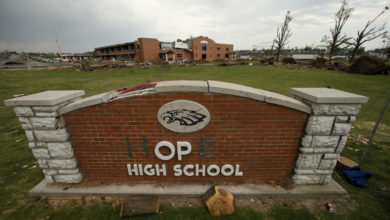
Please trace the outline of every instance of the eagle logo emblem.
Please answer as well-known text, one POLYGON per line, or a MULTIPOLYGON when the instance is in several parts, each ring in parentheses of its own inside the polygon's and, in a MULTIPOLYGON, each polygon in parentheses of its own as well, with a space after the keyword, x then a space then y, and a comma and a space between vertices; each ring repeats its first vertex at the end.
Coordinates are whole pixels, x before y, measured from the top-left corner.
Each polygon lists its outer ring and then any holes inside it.
POLYGON ((167 123, 168 124, 170 124, 176 121, 177 121, 181 124, 179 125, 188 126, 192 126, 204 121, 204 120, 207 116, 197 112, 197 111, 185 109, 175 109, 177 110, 173 110, 167 111, 161 115, 161 119, 167 123))
POLYGON ((189 100, 175 100, 164 104, 161 106, 156 115, 159 122, 163 127, 171 131, 178 133, 190 133, 198 131, 202 129, 207 126, 210 121, 211 117, 210 113, 207 108, 199 103, 189 100))

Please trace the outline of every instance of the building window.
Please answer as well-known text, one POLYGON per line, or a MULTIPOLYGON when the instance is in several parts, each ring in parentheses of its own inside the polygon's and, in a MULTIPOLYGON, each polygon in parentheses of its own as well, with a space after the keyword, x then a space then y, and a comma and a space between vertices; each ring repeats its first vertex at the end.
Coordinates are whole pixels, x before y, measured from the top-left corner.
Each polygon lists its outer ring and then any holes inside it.
POLYGON ((217 57, 220 57, 220 54, 217 54, 217 57))
POLYGON ((195 50, 197 50, 197 46, 195 46, 195 50))
POLYGON ((229 50, 229 48, 226 48, 227 53, 229 50))
POLYGON ((202 43, 202 51, 206 51, 207 47, 207 44, 206 43, 202 43))
POLYGON ((221 48, 219 47, 218 46, 217 51, 220 51, 221 48))
POLYGON ((182 58, 182 54, 177 54, 177 58, 182 58))

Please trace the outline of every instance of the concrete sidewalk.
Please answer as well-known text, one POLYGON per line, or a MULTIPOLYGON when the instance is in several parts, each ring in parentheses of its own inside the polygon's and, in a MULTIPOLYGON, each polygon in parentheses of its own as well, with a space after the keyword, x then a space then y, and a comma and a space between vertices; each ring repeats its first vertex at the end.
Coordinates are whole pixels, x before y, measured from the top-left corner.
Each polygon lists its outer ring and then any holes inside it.
MULTIPOLYGON (((113 185, 82 187, 66 187, 53 185, 49 185, 43 180, 31 190, 29 192, 31 196, 61 197, 78 196, 92 196, 101 197, 105 196, 118 197, 201 197, 211 186, 211 184, 169 184, 165 183, 164 188, 155 183, 153 184, 113 185)), ((343 196, 347 196, 347 191, 344 189, 332 179, 329 184, 319 185, 303 185, 295 186, 293 189, 287 190, 281 187, 265 184, 250 184, 228 185, 221 185, 221 187, 232 192, 236 198, 259 197, 278 197, 323 198, 334 198, 343 196)))

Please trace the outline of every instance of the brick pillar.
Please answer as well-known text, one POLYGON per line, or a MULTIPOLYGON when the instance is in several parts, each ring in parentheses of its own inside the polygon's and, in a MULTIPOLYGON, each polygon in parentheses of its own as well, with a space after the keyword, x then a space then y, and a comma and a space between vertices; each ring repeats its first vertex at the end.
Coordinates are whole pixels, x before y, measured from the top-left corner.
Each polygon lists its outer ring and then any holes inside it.
POLYGON ((69 135, 66 129, 63 117, 59 115, 59 111, 62 107, 78 100, 85 94, 83 90, 75 90, 71 91, 48 91, 26 96, 10 99, 5 101, 6 106, 13 106, 16 114, 19 118, 22 127, 25 131, 30 147, 35 158, 37 158, 39 165, 42 169, 47 183, 79 183, 82 179, 82 175, 77 165, 77 161, 75 157, 71 143, 69 141, 69 135))
POLYGON ((305 135, 302 137, 298 155, 296 162, 293 179, 296 184, 320 184, 327 183, 331 180, 331 176, 336 165, 338 159, 347 141, 349 131, 361 107, 361 104, 368 101, 367 97, 362 96, 334 89, 322 88, 293 88, 291 91, 296 99, 302 101, 312 107, 312 112, 308 119, 305 130, 305 135))

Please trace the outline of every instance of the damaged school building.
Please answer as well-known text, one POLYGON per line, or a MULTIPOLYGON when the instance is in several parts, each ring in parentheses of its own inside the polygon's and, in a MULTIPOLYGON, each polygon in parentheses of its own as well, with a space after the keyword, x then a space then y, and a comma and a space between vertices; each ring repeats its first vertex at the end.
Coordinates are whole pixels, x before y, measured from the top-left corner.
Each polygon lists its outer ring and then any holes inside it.
POLYGON ((164 61, 169 62, 195 60, 196 61, 211 61, 232 59, 233 55, 233 44, 223 44, 217 43, 213 40, 207 37, 199 36, 200 37, 190 38, 186 40, 177 40, 173 42, 161 42, 153 38, 138 38, 136 41, 119 44, 100 47, 96 48, 93 54, 95 58, 106 60, 127 60, 141 62, 159 62, 164 61))

